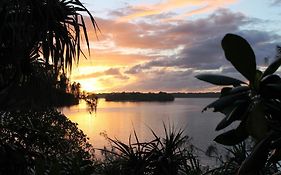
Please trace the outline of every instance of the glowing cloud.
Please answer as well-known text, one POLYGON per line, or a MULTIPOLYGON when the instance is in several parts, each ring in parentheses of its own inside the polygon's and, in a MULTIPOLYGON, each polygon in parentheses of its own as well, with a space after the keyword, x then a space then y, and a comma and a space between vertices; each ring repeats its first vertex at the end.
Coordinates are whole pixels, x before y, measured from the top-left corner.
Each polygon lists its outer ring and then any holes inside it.
POLYGON ((166 0, 164 2, 152 5, 143 5, 133 6, 132 9, 133 12, 130 14, 122 17, 117 20, 119 22, 125 22, 136 19, 137 18, 144 17, 152 15, 156 15, 167 12, 170 12, 174 10, 185 8, 190 8, 195 7, 195 9, 191 10, 187 10, 187 12, 183 14, 176 17, 174 18, 176 19, 188 16, 195 14, 198 14, 208 12, 218 8, 221 7, 225 6, 229 4, 235 3, 238 0, 227 0, 229 1, 221 0, 200 0, 202 1, 196 0, 166 0))

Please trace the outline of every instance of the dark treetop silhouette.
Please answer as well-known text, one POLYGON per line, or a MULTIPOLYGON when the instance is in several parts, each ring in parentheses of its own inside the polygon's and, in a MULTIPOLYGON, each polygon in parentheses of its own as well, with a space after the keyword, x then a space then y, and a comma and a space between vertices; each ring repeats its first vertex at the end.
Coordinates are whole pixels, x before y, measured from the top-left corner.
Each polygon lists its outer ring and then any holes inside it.
POLYGON ((227 76, 208 74, 204 74, 196 76, 199 79, 213 84, 227 87, 222 88, 220 98, 203 109, 214 108, 214 112, 222 112, 226 117, 217 125, 216 130, 221 130, 227 127, 235 121, 240 121, 239 126, 235 129, 230 130, 221 134, 215 138, 215 141, 222 144, 231 146, 240 143, 250 136, 255 139, 255 146, 251 153, 244 161, 240 167, 238 174, 244 174, 246 173, 257 174, 261 173, 265 164, 275 163, 281 159, 280 153, 281 149, 281 120, 280 116, 281 112, 281 79, 278 75, 274 74, 281 64, 281 51, 280 47, 276 47, 278 52, 275 61, 263 72, 262 72, 256 68, 255 54, 247 41, 243 38, 237 35, 231 34, 227 34, 222 41, 222 47, 225 53, 226 59, 231 62, 238 72, 239 72, 250 82, 248 83, 227 76), (273 152, 269 159, 268 158, 270 152, 273 152))
POLYGON ((55 97, 54 89, 60 79, 60 75, 69 72, 74 61, 78 63, 81 53, 85 56, 80 46, 83 36, 89 51, 89 41, 85 21, 81 13, 87 13, 95 31, 98 30, 95 20, 90 13, 79 0, 23 0, 19 1, 11 0, 0 0, 0 19, 1 23, 0 28, 0 92, 1 96, 0 101, 0 105, 2 109, 7 109, 11 107, 27 106, 27 107, 44 105, 48 106, 54 103, 55 97))
MULTIPOLYGON (((26 175, 39 174, 93 174, 93 149, 83 132, 77 128, 77 124, 73 123, 54 108, 64 102, 73 100, 74 96, 70 96, 67 92, 67 74, 70 70, 73 62, 79 62, 80 52, 83 53, 80 47, 82 37, 84 37, 89 50, 89 43, 85 21, 81 13, 87 13, 94 28, 94 30, 98 29, 95 21, 92 16, 79 0, 0 0, 0 7, 0 122, 0 174, 26 175)), ((77 94, 79 86, 75 85, 70 91, 77 94)))

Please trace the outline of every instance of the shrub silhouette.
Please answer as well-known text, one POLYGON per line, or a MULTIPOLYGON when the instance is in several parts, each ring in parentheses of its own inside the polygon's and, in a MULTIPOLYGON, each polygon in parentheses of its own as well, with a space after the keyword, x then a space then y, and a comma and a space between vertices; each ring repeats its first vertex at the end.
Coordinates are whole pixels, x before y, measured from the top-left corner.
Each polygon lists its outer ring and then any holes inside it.
POLYGON ((268 66, 266 70, 263 72, 257 69, 256 64, 255 55, 249 43, 243 37, 233 34, 227 34, 223 39, 221 44, 225 54, 226 59, 234 66, 236 70, 242 74, 248 81, 248 83, 238 80, 234 78, 220 75, 207 74, 197 75, 196 77, 201 80, 220 86, 228 86, 222 88, 220 98, 213 102, 203 109, 203 111, 209 108, 213 108, 215 112, 222 112, 226 117, 217 125, 216 130, 221 130, 227 127, 235 121, 240 121, 240 123, 236 129, 232 129, 217 136, 214 140, 219 143, 225 145, 232 146, 242 142, 250 136, 255 139, 255 145, 249 156, 245 159, 238 170, 238 174, 246 174, 248 173, 257 174, 262 171, 262 169, 266 163, 274 163, 281 159, 280 155, 281 137, 281 132, 280 128, 281 124, 281 120, 280 116, 281 112, 281 79, 278 75, 274 74, 281 64, 280 47, 277 48, 278 53, 274 62, 268 66), (268 153, 272 153, 270 157, 268 153))
POLYGON ((91 174, 94 172, 93 149, 85 135, 82 131, 77 128, 77 124, 71 122, 67 117, 52 109, 42 111, 24 111, 0 112, 0 132, 0 174, 51 174, 91 174))
POLYGON ((171 126, 167 127, 163 123, 165 136, 163 137, 157 136, 155 132, 151 128, 151 132, 154 137, 149 141, 141 142, 138 137, 134 130, 134 138, 129 137, 129 143, 127 144, 119 140, 106 137, 112 145, 110 149, 105 148, 101 150, 104 158, 100 165, 97 168, 100 174, 109 175, 121 174, 124 175, 176 175, 180 174, 185 175, 198 175, 202 173, 201 168, 199 161, 194 154, 194 148, 189 142, 188 136, 184 135, 184 131, 181 129, 178 130, 171 126), (131 142, 133 138, 136 142, 131 142))

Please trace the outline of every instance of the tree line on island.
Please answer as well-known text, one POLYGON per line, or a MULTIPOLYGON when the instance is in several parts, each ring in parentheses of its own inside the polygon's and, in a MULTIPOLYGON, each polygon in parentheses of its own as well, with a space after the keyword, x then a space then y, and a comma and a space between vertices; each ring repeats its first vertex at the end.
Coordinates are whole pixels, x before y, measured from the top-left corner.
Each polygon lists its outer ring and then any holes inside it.
POLYGON ((130 101, 134 102, 141 101, 174 101, 175 98, 218 98, 220 93, 216 92, 193 93, 186 93, 180 92, 174 93, 170 93, 159 91, 161 92, 156 93, 150 92, 146 93, 138 92, 118 92, 106 93, 102 93, 96 94, 96 97, 99 98, 103 98, 107 101, 130 101))

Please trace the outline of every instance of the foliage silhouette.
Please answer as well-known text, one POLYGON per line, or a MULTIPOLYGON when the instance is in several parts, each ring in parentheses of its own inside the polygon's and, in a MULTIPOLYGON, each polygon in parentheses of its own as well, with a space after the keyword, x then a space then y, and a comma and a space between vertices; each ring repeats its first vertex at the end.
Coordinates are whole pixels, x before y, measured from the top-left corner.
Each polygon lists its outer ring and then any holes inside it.
POLYGON ((210 104, 205 108, 203 110, 210 108, 214 108, 214 112, 222 112, 226 117, 217 125, 216 130, 221 130, 227 127, 235 121, 240 121, 239 126, 235 129, 230 130, 221 134, 214 139, 215 141, 224 145, 235 145, 240 143, 250 136, 254 139, 256 143, 255 146, 248 157, 244 160, 239 169, 238 174, 257 174, 261 173, 264 167, 281 159, 280 154, 276 154, 280 151, 280 146, 281 132, 280 128, 281 124, 280 116, 281 110, 281 79, 278 75, 274 74, 281 64, 280 47, 277 47, 277 51, 276 60, 263 72, 262 72, 256 68, 255 55, 249 43, 243 38, 234 34, 227 34, 222 41, 222 47, 224 50, 227 60, 231 62, 238 72, 248 79, 249 83, 243 82, 239 80, 234 80, 234 78, 218 75, 209 75, 211 74, 197 75, 196 77, 201 80, 217 85, 227 86, 229 87, 222 88, 219 99, 210 104), (231 85, 234 87, 230 87, 227 85, 231 85), (272 154, 268 160, 270 153, 272 154))
POLYGON ((169 126, 168 129, 164 123, 164 129, 165 133, 164 137, 159 137, 151 128, 151 133, 153 134, 154 138, 149 141, 141 143, 135 131, 134 132, 134 138, 135 142, 132 142, 131 135, 129 138, 129 143, 127 144, 119 140, 106 137, 112 145, 110 149, 105 148, 101 150, 103 155, 103 159, 97 169, 99 169, 99 173, 105 175, 115 175, 113 174, 131 175, 197 175, 201 174, 201 167, 197 158, 194 154, 194 148, 189 142, 188 136, 183 135, 183 130, 177 130, 173 127, 169 126))
POLYGON ((72 104, 77 102, 79 94, 79 85, 75 85, 68 91, 69 84, 67 76, 71 69, 74 62, 78 63, 81 53, 86 57, 81 48, 82 39, 84 39, 90 55, 89 46, 88 30, 86 27, 85 17, 81 14, 87 14, 90 22, 93 26, 95 32, 99 30, 93 17, 90 13, 79 0, 0 0, 0 47, 0 174, 13 174, 17 175, 42 174, 93 174, 94 171, 93 150, 82 131, 78 129, 76 124, 73 123, 60 113, 54 108, 63 104, 72 104), (67 93, 72 90, 73 94, 67 93))
POLYGON ((0 3, 0 61, 1 65, 0 70, 0 94, 1 92, 0 104, 8 106, 16 106, 15 102, 21 103, 25 103, 26 96, 35 98, 39 94, 46 93, 46 97, 51 95, 52 87, 48 86, 49 81, 58 81, 60 76, 70 70, 74 61, 78 63, 81 53, 86 57, 81 48, 81 41, 83 36, 89 51, 89 40, 85 20, 81 13, 87 13, 95 31, 99 30, 93 17, 90 13, 79 0, 23 0, 19 1, 11 0, 2 0, 0 3), (18 93, 18 98, 11 101, 11 97, 13 97, 13 93, 24 89, 29 86, 32 90, 28 93, 28 88, 20 93, 18 93), (52 74, 52 80, 47 78, 42 74, 52 74), (39 87, 47 87, 41 89, 39 87))
POLYGON ((28 0, 15 1, 7 0, 0 1, 0 15, 2 23, 0 35, 1 57, 1 63, 22 64, 24 69, 27 69, 29 64, 35 61, 42 61, 47 64, 51 63, 54 64, 56 70, 59 69, 66 69, 71 67, 74 60, 78 61, 80 56, 81 48, 81 36, 84 36, 88 49, 89 47, 89 41, 85 21, 81 13, 85 12, 89 17, 96 31, 98 28, 94 19, 90 12, 87 10, 79 0, 43 0, 39 1, 35 0, 30 1, 28 0), (39 59, 42 54, 43 58, 39 59))
POLYGON ((93 149, 83 132, 77 128, 77 125, 55 110, 50 109, 43 112, 33 111, 24 111, 2 112, 0 116, 1 121, 0 126, 1 130, 0 137, 0 174, 70 174, 91 174, 94 172, 93 149))

